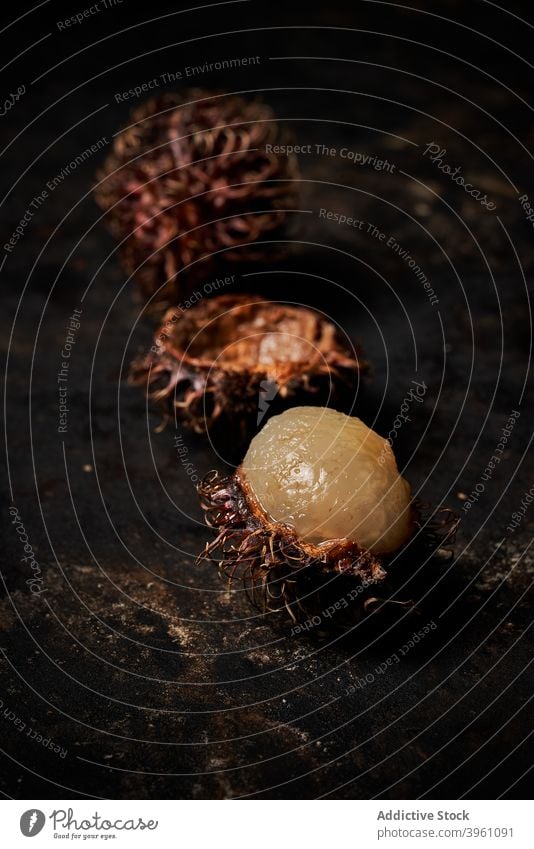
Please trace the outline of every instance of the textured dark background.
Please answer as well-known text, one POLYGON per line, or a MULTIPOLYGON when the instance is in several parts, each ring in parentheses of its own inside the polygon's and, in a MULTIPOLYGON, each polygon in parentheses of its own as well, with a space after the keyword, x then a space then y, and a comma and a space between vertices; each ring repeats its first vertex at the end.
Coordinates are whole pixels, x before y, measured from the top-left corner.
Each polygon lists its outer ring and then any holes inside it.
MULTIPOLYGON (((77 10, 49 2, 2 33, 3 93, 25 83, 28 92, 0 122, 3 166, 2 245, 32 199, 72 157, 126 121, 128 106, 114 104, 114 93, 170 70, 226 57, 259 54, 263 61, 252 69, 199 76, 192 82, 237 91, 258 90, 286 121, 298 142, 351 148, 395 162, 394 174, 355 166, 337 157, 302 157, 302 214, 296 213, 291 235, 297 244, 288 258, 265 263, 237 286, 319 307, 362 344, 374 368, 361 416, 387 434, 413 379, 425 380, 429 391, 394 445, 406 475, 428 502, 456 507, 463 516, 454 562, 436 564, 421 586, 420 612, 384 637, 357 629, 344 637, 324 630, 296 637, 283 619, 258 617, 238 590, 231 599, 210 566, 195 566, 195 556, 208 538, 194 490, 173 447, 175 428, 156 433, 158 418, 123 380, 129 359, 151 339, 152 322, 133 301, 88 190, 103 152, 69 175, 47 199, 2 267, 2 346, 7 354, 6 441, 10 486, 3 511, 1 632, 1 791, 16 798, 95 797, 213 798, 232 797, 436 798, 521 796, 533 757, 528 744, 530 586, 533 507, 513 534, 506 528, 533 481, 531 455, 530 303, 534 237, 517 197, 533 191, 532 17, 528 4, 440 2, 424 12, 372 2, 337 3, 318 10, 308 4, 236 3, 182 14, 162 2, 141 8, 125 1, 64 33, 54 23, 77 10), (409 268, 376 239, 318 219, 321 206, 354 215, 395 236, 427 273, 440 300, 433 308, 409 268), (83 310, 70 367, 68 434, 57 434, 57 376, 67 320, 76 307, 83 310), (421 154, 431 140, 447 149, 446 160, 496 203, 496 212, 485 211, 421 154), (25 582, 29 576, 8 511, 11 502, 18 508, 43 572, 46 592, 34 598, 25 582), (468 513, 457 493, 470 494, 479 481, 513 409, 521 412, 500 464, 468 513), (375 669, 429 621, 439 626, 385 675, 375 669), (68 751, 63 758, 27 735, 29 727, 68 751), (370 672, 375 680, 349 696, 345 690, 370 672), (22 56, 16 53, 52 33, 22 56)), ((225 466, 199 438, 183 435, 197 474, 225 466)))

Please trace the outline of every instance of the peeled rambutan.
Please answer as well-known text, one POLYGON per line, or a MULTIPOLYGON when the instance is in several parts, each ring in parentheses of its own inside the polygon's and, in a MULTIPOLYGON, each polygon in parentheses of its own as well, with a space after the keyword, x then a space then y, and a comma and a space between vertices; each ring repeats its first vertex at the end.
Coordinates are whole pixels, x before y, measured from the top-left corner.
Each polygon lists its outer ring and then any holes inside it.
MULTIPOLYGON (((208 525, 216 530, 217 536, 201 556, 217 561, 220 573, 230 581, 240 575, 253 602, 263 611, 287 610, 294 621, 313 616, 324 623, 331 619, 356 621, 364 614, 390 600, 398 587, 398 576, 405 580, 407 563, 414 571, 454 537, 458 521, 450 510, 441 509, 425 520, 421 505, 413 502, 409 484, 400 476, 390 444, 360 421, 329 408, 295 407, 270 420, 251 443, 243 461, 234 474, 224 477, 213 471, 197 486, 208 525)), ((410 606, 411 602, 395 597, 395 602, 410 606)))
POLYGON ((357 397, 361 376, 367 366, 331 321, 312 309, 264 300, 257 295, 221 295, 202 300, 186 309, 174 308, 167 312, 150 351, 132 363, 129 382, 145 387, 148 397, 159 403, 166 420, 172 416, 198 433, 209 433, 217 442, 217 432, 238 447, 246 444, 261 424, 271 416, 297 403, 335 404, 347 407, 357 397))
POLYGON ((168 93, 148 101, 132 112, 130 125, 115 137, 112 152, 99 173, 94 193, 96 201, 105 212, 108 225, 120 244, 120 257, 127 273, 136 279, 143 299, 154 305, 175 303, 189 291, 196 278, 208 275, 216 254, 218 268, 223 260, 230 262, 260 258, 263 249, 256 243, 263 238, 276 239, 286 222, 287 212, 295 203, 298 170, 295 155, 272 153, 272 146, 279 146, 285 136, 269 107, 257 100, 248 101, 238 96, 191 89, 178 94, 168 93))

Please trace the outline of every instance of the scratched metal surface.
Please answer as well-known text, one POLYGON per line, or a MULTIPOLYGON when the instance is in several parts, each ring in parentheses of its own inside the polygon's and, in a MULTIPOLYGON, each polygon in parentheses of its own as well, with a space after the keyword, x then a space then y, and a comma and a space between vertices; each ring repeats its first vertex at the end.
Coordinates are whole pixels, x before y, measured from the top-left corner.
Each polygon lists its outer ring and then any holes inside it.
MULTIPOLYGON (((163 45, 212 32, 248 29, 246 53, 263 59, 245 72, 205 74, 192 82, 238 90, 257 88, 286 120, 298 144, 310 144, 312 153, 301 155, 303 212, 294 215, 292 252, 239 276, 237 288, 317 306, 362 344, 373 368, 359 413, 384 435, 390 430, 413 379, 429 387, 395 437, 395 450, 414 488, 430 503, 451 505, 463 515, 454 561, 436 563, 418 582, 419 612, 382 636, 379 628, 340 635, 321 627, 296 636, 283 618, 258 616, 238 590, 230 597, 209 565, 195 566, 195 557, 208 539, 191 480, 175 450, 173 425, 157 433, 158 418, 124 379, 127 362, 151 340, 152 322, 133 301, 88 193, 101 152, 75 170, 48 196, 3 267, 2 346, 8 352, 6 426, 10 486, 3 511, 1 708, 2 792, 13 797, 296 798, 393 798, 522 795, 533 756, 527 742, 530 657, 532 506, 514 531, 508 528, 532 484, 532 403, 528 380, 533 232, 517 197, 532 190, 532 112, 524 103, 532 90, 532 69, 509 51, 528 56, 528 28, 485 4, 440 3, 435 12, 462 17, 463 28, 407 10, 386 10, 374 4, 319 11, 252 4, 180 17, 175 33, 160 21, 107 42, 109 50, 90 48, 38 81, 0 122, 3 145, 57 98, 65 98, 34 123, 4 155, 4 180, 10 193, 2 208, 3 241, 10 236, 29 203, 74 156, 125 121, 128 107, 114 102, 114 94, 166 71, 243 53, 243 37, 235 34, 163 50, 163 45), (68 369, 68 430, 59 435, 57 378, 69 315, 82 308, 68 369), (496 205, 485 209, 423 153, 431 141, 447 151, 441 158, 496 205), (26 583, 31 575, 9 510, 14 504, 40 567, 39 595, 26 583), (520 412, 482 492, 476 490, 515 410, 520 412), (344 147, 394 166, 357 165, 339 154, 344 147), (433 305, 409 263, 411 256, 426 274, 440 303, 433 305), (321 209, 355 217, 361 228, 323 219, 321 209), (417 646, 402 652, 414 632, 433 625, 417 646), (391 236, 410 256, 404 259, 387 243, 391 236), (476 492, 471 509, 457 496, 476 492), (338 152, 316 155, 316 143, 338 152), (268 60, 285 56, 336 58, 268 60)), ((95 40, 139 20, 140 11, 115 11, 68 34, 58 33, 8 70, 11 89, 95 40)), ((183 435, 194 474, 226 466, 200 438, 183 435)), ((56 17, 42 11, 17 38, 53 30, 56 17)))

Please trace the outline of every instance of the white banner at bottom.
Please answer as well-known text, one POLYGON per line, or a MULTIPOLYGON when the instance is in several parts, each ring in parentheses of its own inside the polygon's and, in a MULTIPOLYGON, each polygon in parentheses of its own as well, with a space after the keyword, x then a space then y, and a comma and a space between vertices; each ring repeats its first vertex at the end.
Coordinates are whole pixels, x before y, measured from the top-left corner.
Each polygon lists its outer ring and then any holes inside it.
POLYGON ((361 801, 292 801, 258 800, 241 802, 198 800, 193 801, 175 800, 31 800, 21 801, 5 800, 0 809, 2 828, 2 845, 9 847, 28 846, 31 839, 35 848, 70 844, 127 847, 131 846, 180 847, 204 849, 211 845, 221 849, 266 849, 295 846, 318 849, 334 845, 344 848, 394 847, 410 849, 453 846, 468 849, 495 847, 518 849, 531 849, 533 842, 529 811, 530 803, 525 801, 361 801))

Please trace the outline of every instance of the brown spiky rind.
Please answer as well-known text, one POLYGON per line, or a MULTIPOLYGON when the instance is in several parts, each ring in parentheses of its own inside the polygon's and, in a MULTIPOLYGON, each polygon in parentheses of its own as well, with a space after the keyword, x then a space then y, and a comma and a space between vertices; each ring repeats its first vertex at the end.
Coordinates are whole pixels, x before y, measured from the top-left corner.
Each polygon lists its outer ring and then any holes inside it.
POLYGON ((133 362, 129 379, 131 383, 143 386, 150 398, 159 404, 165 419, 173 416, 197 433, 213 432, 213 428, 228 429, 230 425, 238 443, 248 440, 266 418, 298 403, 346 406, 354 400, 366 364, 356 350, 343 341, 335 326, 323 316, 312 309, 267 301, 253 295, 223 295, 201 301, 186 310, 175 308, 168 311, 155 335, 155 344, 148 353, 133 362), (258 360, 257 339, 284 339, 284 332, 303 345, 303 359, 288 360, 287 346, 282 344, 278 360, 270 347, 268 364, 258 360))
MULTIPOLYGON (((237 578, 241 578, 252 603, 263 612, 278 612, 285 609, 294 622, 317 617, 324 625, 334 620, 338 624, 352 624, 378 606, 391 603, 389 596, 396 592, 395 574, 406 576, 404 566, 409 564, 412 569, 425 563, 454 539, 459 520, 447 507, 433 513, 431 519, 425 519, 423 504, 412 504, 413 533, 403 548, 392 554, 376 555, 349 540, 334 540, 318 545, 303 542, 291 527, 270 521, 258 506, 239 468, 232 476, 222 476, 215 471, 209 473, 197 487, 206 522, 218 535, 207 545, 199 560, 208 559, 217 564, 220 575, 231 584, 237 578)), ((393 603, 406 607, 412 607, 412 601, 395 599, 393 603)))
POLYGON ((287 218, 287 210, 295 206, 298 169, 295 155, 274 154, 270 148, 284 140, 284 135, 270 108, 258 100, 248 101, 238 96, 212 93, 198 88, 176 94, 168 93, 148 101, 132 112, 130 125, 116 136, 111 154, 98 174, 94 194, 113 234, 121 242, 120 255, 126 271, 136 279, 143 299, 154 305, 176 303, 192 286, 196 273, 206 276, 210 269, 209 258, 221 251, 228 262, 258 258, 262 254, 255 242, 268 235, 271 240, 279 235, 287 218), (192 264, 185 278, 179 272, 192 264))

